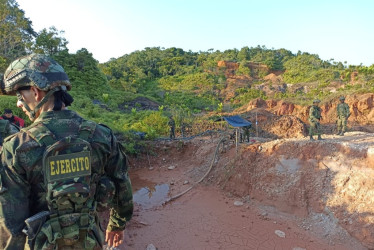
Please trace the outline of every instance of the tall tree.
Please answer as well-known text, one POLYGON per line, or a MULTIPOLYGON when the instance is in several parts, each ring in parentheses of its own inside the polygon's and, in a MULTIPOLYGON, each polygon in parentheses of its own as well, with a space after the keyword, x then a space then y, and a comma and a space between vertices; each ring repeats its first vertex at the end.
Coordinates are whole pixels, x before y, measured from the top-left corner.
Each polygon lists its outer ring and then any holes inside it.
MULTIPOLYGON (((0 0, 0 56, 8 63, 18 57, 25 54, 28 47, 31 45, 33 37, 37 36, 32 27, 32 23, 29 19, 25 17, 24 10, 20 9, 18 3, 14 0, 0 0)), ((0 65, 0 69, 4 70, 3 65, 0 65)))
POLYGON ((64 31, 59 31, 53 26, 48 30, 44 28, 43 30, 39 32, 31 49, 35 52, 37 53, 46 54, 51 56, 63 50, 67 50, 67 44, 68 44, 67 40, 63 37, 64 31))
POLYGON ((239 61, 248 60, 250 59, 250 51, 248 47, 249 46, 246 46, 242 48, 241 49, 238 53, 237 57, 239 61))

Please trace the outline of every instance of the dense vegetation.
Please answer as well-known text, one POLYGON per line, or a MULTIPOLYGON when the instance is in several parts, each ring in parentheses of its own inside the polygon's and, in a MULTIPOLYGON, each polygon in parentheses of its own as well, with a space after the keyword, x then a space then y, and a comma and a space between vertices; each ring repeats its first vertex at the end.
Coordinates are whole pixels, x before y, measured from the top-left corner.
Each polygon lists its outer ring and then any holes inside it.
MULTIPOLYGON (((349 65, 331 60, 327 61, 321 60, 318 55, 301 52, 295 54, 285 49, 269 49, 264 46, 246 47, 222 51, 213 50, 194 52, 176 48, 166 48, 154 47, 130 53, 101 64, 84 48, 74 53, 70 53, 67 48, 68 41, 64 38, 62 32, 53 27, 37 32, 33 30, 31 20, 27 19, 15 0, 0 0, 0 72, 4 72, 8 64, 17 57, 33 52, 46 54, 56 59, 65 69, 73 85, 71 93, 75 99, 72 108, 85 117, 106 124, 126 137, 135 135, 130 131, 141 131, 146 133, 149 139, 168 135, 168 116, 173 115, 176 121, 177 129, 183 124, 195 133, 217 125, 207 117, 221 114, 241 106, 256 98, 286 99, 293 102, 306 104, 315 98, 327 99, 343 93, 373 91, 374 85, 374 63, 371 67, 349 65), (279 91, 265 92, 258 86, 267 85, 272 90, 274 84, 263 78, 271 73, 275 73, 283 78, 280 84, 297 85, 309 85, 309 91, 279 91), (335 82, 345 83, 345 87, 331 93, 328 87, 335 82), (139 98, 158 104, 153 108, 147 107, 139 98), (246 84, 236 86, 229 83, 242 78, 246 84), (224 63, 219 66, 222 61, 233 63, 234 68, 224 63), (230 89, 235 93, 230 96, 227 94, 230 89), (357 84, 352 84, 353 79, 357 84)), ((16 98, 3 96, 0 101, 0 109, 11 108, 16 114, 28 120, 15 106, 16 98)), ((127 147, 129 151, 134 150, 134 144, 127 147)))

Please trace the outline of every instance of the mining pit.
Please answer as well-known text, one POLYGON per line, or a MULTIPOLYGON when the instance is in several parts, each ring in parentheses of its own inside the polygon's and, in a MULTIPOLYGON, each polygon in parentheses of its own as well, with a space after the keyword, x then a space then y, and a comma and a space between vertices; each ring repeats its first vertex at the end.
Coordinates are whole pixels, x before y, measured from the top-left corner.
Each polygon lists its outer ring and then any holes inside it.
POLYGON ((125 243, 118 249, 269 249, 314 250, 329 249, 374 249, 374 134, 365 132, 353 131, 342 136, 332 135, 323 135, 324 141, 310 141, 308 137, 277 139, 251 137, 250 141, 237 144, 225 134, 219 133, 187 140, 183 139, 149 142, 149 149, 146 154, 130 159, 130 175, 133 186, 135 210, 133 218, 128 224, 125 235, 125 243))

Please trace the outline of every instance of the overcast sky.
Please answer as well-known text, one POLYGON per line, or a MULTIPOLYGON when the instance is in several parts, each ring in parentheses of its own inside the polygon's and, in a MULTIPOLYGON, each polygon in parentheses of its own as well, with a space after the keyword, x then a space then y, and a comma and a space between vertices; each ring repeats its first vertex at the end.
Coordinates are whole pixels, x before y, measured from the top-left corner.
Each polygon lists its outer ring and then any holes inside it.
POLYGON ((368 66, 374 64, 374 34, 373 30, 374 18, 374 1, 368 0, 347 1, 343 0, 315 0, 311 1, 293 0, 231 0, 104 0, 17 0, 21 9, 25 10, 25 14, 33 23, 33 28, 37 31, 54 26, 59 30, 64 30, 70 52, 74 53, 83 47, 93 54, 94 58, 102 62, 148 47, 175 47, 196 52, 212 49, 223 51, 227 49, 240 49, 245 46, 254 47, 258 45, 276 49, 284 48, 295 53, 299 51, 317 54, 324 60, 332 59, 352 65, 362 64, 368 66))

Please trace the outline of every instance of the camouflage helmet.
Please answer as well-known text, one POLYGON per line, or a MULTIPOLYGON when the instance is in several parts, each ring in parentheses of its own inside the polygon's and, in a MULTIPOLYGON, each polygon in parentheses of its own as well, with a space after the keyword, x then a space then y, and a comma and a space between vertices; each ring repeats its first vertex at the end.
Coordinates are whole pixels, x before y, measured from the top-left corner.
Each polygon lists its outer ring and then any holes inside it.
POLYGON ((41 90, 46 91, 52 90, 56 87, 60 86, 64 90, 71 90, 71 84, 69 80, 67 75, 61 65, 48 56, 40 54, 30 54, 30 55, 19 58, 12 62, 9 66, 5 72, 4 77, 4 89, 7 94, 14 95, 19 88, 27 86, 34 86, 41 90))
POLYGON ((339 100, 345 100, 345 97, 344 96, 340 96, 339 100))
POLYGON ((314 102, 312 103, 318 103, 322 102, 318 99, 316 99, 312 101, 314 102))

